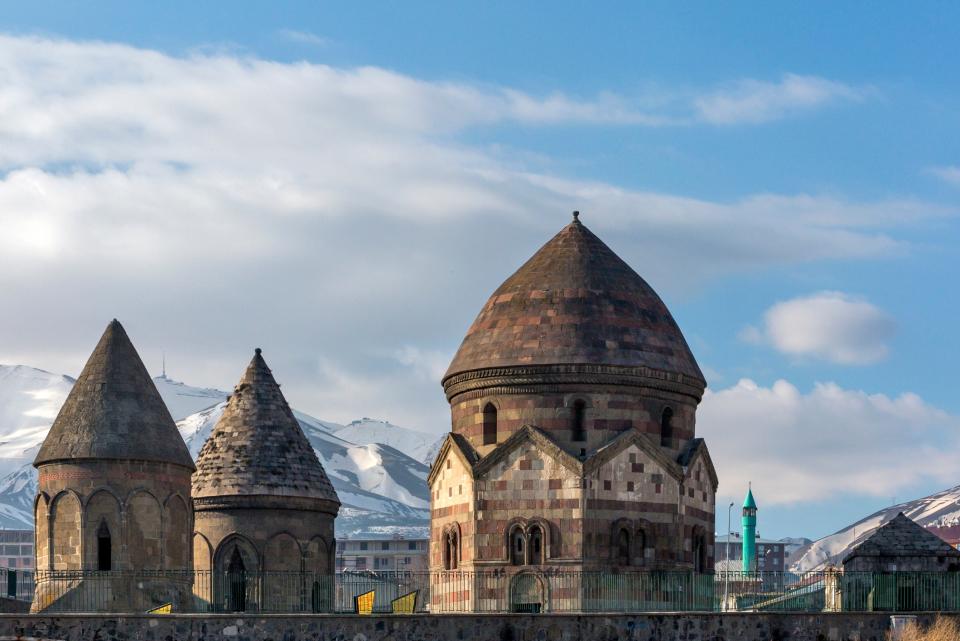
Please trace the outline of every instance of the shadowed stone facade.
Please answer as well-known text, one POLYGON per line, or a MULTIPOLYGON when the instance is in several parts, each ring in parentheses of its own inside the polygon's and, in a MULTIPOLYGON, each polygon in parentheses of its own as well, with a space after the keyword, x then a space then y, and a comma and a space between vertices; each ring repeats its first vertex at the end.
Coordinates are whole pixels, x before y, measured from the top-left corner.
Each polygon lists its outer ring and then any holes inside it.
POLYGON ((341 504, 314 451, 295 418, 258 349, 227 403, 226 408, 200 452, 193 480, 193 504, 196 522, 192 548, 196 570, 212 571, 213 583, 197 585, 196 592, 201 598, 212 601, 218 610, 264 609, 278 611, 312 608, 319 611, 329 607, 334 569, 334 520, 341 504), (302 586, 275 572, 310 572, 302 586))
POLYGON ((193 528, 190 504, 190 475, 195 467, 175 424, 122 326, 114 319, 107 328, 75 384, 42 445, 34 463, 38 470, 39 482, 35 504, 37 580, 33 610, 75 609, 80 602, 89 610, 116 611, 125 609, 144 610, 166 602, 179 603, 189 592, 191 560, 190 537, 193 528), (62 578, 55 587, 45 572, 85 570, 118 572, 118 578, 91 584, 79 576, 65 588, 62 578), (144 581, 143 589, 129 590, 119 572, 171 570, 167 578, 144 581))
MULTIPOLYGON (((432 569, 498 570, 517 575, 510 587, 512 605, 550 610, 551 601, 576 608, 581 595, 577 585, 550 591, 544 576, 554 570, 604 570, 620 568, 709 570, 713 565, 713 527, 717 478, 705 444, 695 436, 695 412, 705 387, 705 379, 669 311, 649 285, 576 218, 493 293, 474 321, 442 382, 451 407, 452 429, 430 471, 432 569)), ((500 595, 485 594, 481 584, 465 586, 439 578, 432 587, 433 609, 486 607, 500 595)))
POLYGON ((960 551, 901 513, 879 528, 863 542, 858 545, 844 558, 842 563, 844 572, 956 572, 960 571, 960 551))

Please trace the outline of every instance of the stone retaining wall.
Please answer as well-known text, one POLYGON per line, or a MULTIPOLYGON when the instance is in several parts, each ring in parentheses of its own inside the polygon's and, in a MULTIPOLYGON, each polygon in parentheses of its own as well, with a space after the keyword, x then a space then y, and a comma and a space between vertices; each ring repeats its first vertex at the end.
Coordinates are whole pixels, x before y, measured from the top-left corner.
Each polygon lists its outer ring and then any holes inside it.
MULTIPOLYGON (((0 641, 33 639, 72 641, 404 641, 570 641, 579 639, 598 641, 624 639, 642 641, 885 641, 890 622, 890 615, 874 613, 786 614, 749 613, 745 614, 557 615, 399 615, 395 616, 283 615, 244 616, 216 615, 0 615, 0 641)), ((936 614, 919 614, 918 621, 924 624, 931 622, 936 614)))

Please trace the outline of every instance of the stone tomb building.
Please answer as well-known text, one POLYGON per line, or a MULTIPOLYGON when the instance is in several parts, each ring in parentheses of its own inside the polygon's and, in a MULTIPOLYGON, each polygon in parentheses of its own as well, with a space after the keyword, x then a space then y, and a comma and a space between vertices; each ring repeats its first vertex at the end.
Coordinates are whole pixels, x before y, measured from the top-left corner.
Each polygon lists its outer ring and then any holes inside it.
POLYGON ((120 322, 111 321, 69 394, 34 461, 39 477, 35 508, 36 589, 32 610, 142 611, 170 601, 178 608, 190 594, 191 573, 190 540, 194 522, 190 505, 190 479, 194 463, 164 403, 120 322), (110 572, 114 574, 84 577, 81 571, 110 572), (147 574, 162 570, 164 575, 149 578, 147 574), (72 579, 64 579, 63 571, 70 571, 72 579), (129 575, 140 572, 141 576, 133 580, 129 575), (137 580, 137 590, 129 582, 137 580))
POLYGON ((192 483, 193 505, 196 523, 193 544, 194 567, 198 570, 197 594, 220 611, 264 610, 269 611, 327 611, 332 605, 335 548, 334 521, 340 506, 338 497, 314 451, 293 414, 258 348, 200 453, 192 483), (290 578, 292 572, 304 575, 290 578))
POLYGON ((901 512, 857 546, 842 560, 843 572, 960 572, 960 552, 945 541, 918 524, 901 512))
POLYGON ((842 562, 842 569, 829 568, 825 577, 825 600, 827 609, 854 611, 889 611, 910 612, 943 610, 946 604, 956 604, 959 597, 957 575, 960 570, 960 552, 934 534, 901 513, 883 525, 846 555, 842 562))
POLYGON ((705 379, 672 315, 651 287, 579 220, 575 218, 493 293, 468 331, 442 382, 452 414, 452 428, 427 477, 431 492, 431 569, 436 570, 471 570, 485 578, 465 581, 462 573, 438 574, 431 588, 433 610, 551 610, 551 603, 574 609, 602 605, 587 603, 586 574, 574 582, 550 579, 558 573, 635 570, 712 570, 714 560, 713 537, 717 478, 705 443, 695 435, 696 410, 705 388, 705 379))

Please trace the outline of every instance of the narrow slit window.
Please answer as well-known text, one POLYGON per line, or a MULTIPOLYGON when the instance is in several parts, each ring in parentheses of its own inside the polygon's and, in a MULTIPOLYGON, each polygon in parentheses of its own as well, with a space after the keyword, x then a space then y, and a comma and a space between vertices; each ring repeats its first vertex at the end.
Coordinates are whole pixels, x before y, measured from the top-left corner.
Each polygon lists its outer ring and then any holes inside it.
POLYGON ((112 571, 112 542, 109 529, 105 521, 102 521, 97 530, 97 571, 112 571))
POLYGON ((581 442, 586 440, 585 420, 586 406, 584 400, 577 400, 573 405, 573 413, 572 440, 576 442, 581 442))
POLYGON ((492 403, 488 403, 484 408, 483 413, 483 445, 497 444, 498 435, 497 432, 498 428, 497 421, 497 409, 492 403))
POLYGON ((661 421, 661 445, 664 447, 672 447, 673 435, 673 428, 672 426, 673 410, 668 407, 663 410, 661 421))

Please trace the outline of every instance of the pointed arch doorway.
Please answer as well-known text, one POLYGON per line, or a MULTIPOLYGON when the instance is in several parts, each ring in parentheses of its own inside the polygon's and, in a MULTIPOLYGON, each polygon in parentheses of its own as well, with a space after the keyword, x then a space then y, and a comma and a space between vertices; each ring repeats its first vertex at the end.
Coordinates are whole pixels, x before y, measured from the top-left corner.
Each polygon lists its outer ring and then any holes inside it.
POLYGON ((239 550, 240 549, 235 547, 229 561, 227 572, 227 611, 241 612, 246 610, 246 600, 247 584, 246 568, 239 550))

